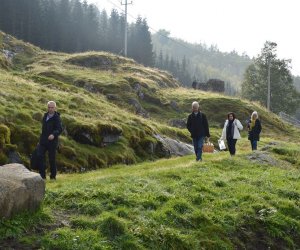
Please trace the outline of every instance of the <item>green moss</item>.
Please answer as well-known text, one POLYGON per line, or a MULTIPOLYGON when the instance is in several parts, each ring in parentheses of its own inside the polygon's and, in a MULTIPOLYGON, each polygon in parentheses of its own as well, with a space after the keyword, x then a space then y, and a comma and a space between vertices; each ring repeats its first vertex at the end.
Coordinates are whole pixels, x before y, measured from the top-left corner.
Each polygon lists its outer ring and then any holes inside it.
POLYGON ((0 149, 3 149, 5 144, 10 144, 10 139, 11 133, 9 127, 5 126, 7 125, 1 124, 0 125, 0 149))
POLYGON ((11 141, 12 143, 17 145, 20 152, 27 154, 25 155, 30 155, 36 147, 39 140, 39 135, 35 133, 32 129, 25 127, 18 126, 14 125, 10 125, 11 133, 11 141))
POLYGON ((105 160, 101 159, 96 155, 88 155, 88 159, 87 159, 89 167, 89 168, 94 169, 105 167, 107 164, 105 160))
POLYGON ((83 144, 87 144, 97 146, 101 146, 102 140, 102 138, 96 126, 92 124, 88 124, 76 122, 72 122, 70 123, 65 123, 66 129, 69 135, 76 141, 83 144))
POLYGON ((41 112, 36 112, 32 114, 32 119, 33 119, 39 122, 42 122, 43 117, 43 113, 41 112))
POLYGON ((111 123, 99 123, 98 125, 97 123, 98 133, 102 135, 108 134, 119 135, 123 132, 123 131, 121 127, 111 123))
POLYGON ((71 160, 75 160, 77 154, 76 153, 75 149, 72 148, 68 146, 60 146, 59 149, 59 153, 63 155, 67 158, 71 160))
POLYGON ((24 111, 18 111, 20 112, 16 112, 15 117, 16 118, 24 123, 30 123, 32 122, 32 118, 31 115, 24 111))
POLYGON ((8 158, 4 152, 0 150, 0 166, 3 165, 7 164, 8 162, 8 158))
POLYGON ((0 68, 5 69, 9 69, 11 65, 3 55, 0 55, 0 68))

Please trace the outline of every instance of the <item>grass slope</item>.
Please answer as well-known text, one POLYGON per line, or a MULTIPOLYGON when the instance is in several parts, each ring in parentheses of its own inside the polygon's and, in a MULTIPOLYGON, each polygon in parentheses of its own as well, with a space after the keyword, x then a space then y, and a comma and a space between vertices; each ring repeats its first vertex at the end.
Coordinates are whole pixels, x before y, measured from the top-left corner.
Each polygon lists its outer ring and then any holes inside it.
POLYGON ((90 52, 78 54, 67 54, 43 51, 38 48, 0 32, 0 46, 2 50, 13 52, 13 58, 8 59, 2 54, 0 74, 1 91, 0 96, 0 123, 2 136, 9 139, 2 142, 0 153, 0 164, 7 164, 9 152, 16 150, 27 167, 29 163, 29 155, 37 144, 40 131, 40 123, 47 100, 57 100, 58 110, 61 114, 65 130, 61 138, 60 152, 58 156, 58 167, 61 172, 75 172, 100 168, 110 166, 117 163, 125 163, 130 164, 140 162, 146 159, 156 159, 164 156, 161 152, 161 145, 154 135, 159 133, 183 141, 190 142, 189 134, 186 129, 181 129, 169 126, 169 121, 173 119, 185 119, 190 111, 190 104, 195 100, 199 101, 203 110, 207 115, 212 129, 213 142, 216 142, 220 134, 220 129, 228 111, 235 111, 243 124, 254 109, 258 111, 261 116, 265 135, 274 135, 294 140, 300 135, 298 131, 280 121, 277 116, 269 113, 258 105, 245 101, 211 93, 179 88, 179 83, 168 73, 154 69, 144 67, 129 59, 102 52, 90 52), (107 145, 102 141, 106 133, 118 135, 122 133, 121 139, 116 143, 107 145))
POLYGON ((56 100, 63 119, 65 131, 61 138, 61 145, 58 157, 58 167, 61 172, 81 172, 86 169, 95 170, 88 173, 64 175, 60 173, 57 182, 47 182, 46 198, 40 210, 32 214, 25 213, 8 220, 0 219, 0 246, 4 249, 268 249, 300 249, 299 220, 300 213, 299 158, 299 131, 255 103, 211 93, 181 88, 176 80, 167 73, 142 66, 129 59, 102 52, 91 52, 72 55, 43 51, 0 32, 0 48, 15 53, 11 60, 0 53, 0 163, 7 163, 10 151, 17 151, 27 167, 30 154, 38 141, 41 120, 46 102, 51 99, 56 100), (202 163, 194 162, 193 156, 160 160, 153 162, 147 161, 162 158, 158 140, 153 136, 157 133, 189 142, 190 138, 186 129, 171 127, 168 123, 173 119, 185 119, 190 111, 190 106, 193 100, 198 100, 203 111, 207 114, 211 128, 212 139, 215 143, 220 134, 227 112, 234 111, 243 124, 253 110, 259 111, 263 126, 262 141, 258 146, 265 149, 260 156, 250 155, 250 145, 246 138, 246 131, 242 132, 243 139, 238 142, 238 156, 230 159, 226 152, 205 156, 202 163), (115 143, 104 146, 103 135, 108 132, 112 134, 122 133, 121 139, 115 143), (114 167, 98 170, 118 163, 133 164, 137 165, 118 165, 114 167), (150 145, 156 145, 157 151, 149 151, 150 145), (88 134, 89 141, 83 140, 83 134, 88 134))
POLYGON ((226 152, 214 154, 205 154, 203 162, 197 164, 192 156, 148 162, 131 166, 120 165, 110 168, 82 174, 59 175, 57 182, 47 182, 46 198, 43 207, 37 213, 20 215, 9 221, 1 220, 0 245, 25 247, 29 246, 34 249, 181 249, 298 249, 300 245, 300 209, 299 205, 300 193, 300 155, 299 144, 277 142, 277 145, 269 144, 270 140, 266 139, 259 144, 266 149, 260 153, 276 163, 259 163, 249 160, 249 144, 246 140, 238 141, 238 155, 232 159, 226 152), (292 164, 287 159, 297 161, 292 164))

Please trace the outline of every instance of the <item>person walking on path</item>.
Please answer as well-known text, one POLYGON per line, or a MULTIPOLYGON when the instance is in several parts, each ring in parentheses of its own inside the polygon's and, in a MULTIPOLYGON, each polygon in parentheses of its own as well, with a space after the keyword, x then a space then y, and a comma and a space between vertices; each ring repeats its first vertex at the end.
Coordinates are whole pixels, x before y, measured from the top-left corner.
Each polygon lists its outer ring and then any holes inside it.
POLYGON ((192 104, 192 113, 188 116, 187 123, 187 128, 191 135, 193 142, 194 149, 196 157, 196 161, 202 161, 202 149, 205 137, 209 138, 210 137, 208 121, 206 115, 200 111, 199 104, 198 102, 194 101, 192 104))
POLYGON ((251 144, 252 150, 257 150, 257 142, 258 142, 260 138, 260 134, 262 129, 260 120, 258 118, 258 113, 255 111, 254 111, 251 116, 251 118, 249 122, 247 128, 248 126, 248 140, 250 140, 251 144))
POLYGON ((47 102, 48 112, 44 114, 42 121, 42 131, 39 142, 37 152, 38 159, 39 165, 39 172, 42 178, 46 179, 45 159, 45 155, 48 150, 49 161, 50 167, 50 179, 56 179, 57 170, 56 165, 56 152, 58 144, 58 138, 62 131, 62 126, 61 122, 60 115, 56 110, 56 102, 52 101, 47 102))
POLYGON ((241 136, 239 130, 242 130, 243 128, 242 124, 241 123, 238 119, 236 119, 235 115, 233 112, 229 112, 227 116, 227 120, 225 121, 224 128, 223 127, 222 135, 220 139, 225 140, 226 138, 227 142, 228 148, 231 156, 234 156, 236 152, 236 144, 237 140, 241 138, 241 136))

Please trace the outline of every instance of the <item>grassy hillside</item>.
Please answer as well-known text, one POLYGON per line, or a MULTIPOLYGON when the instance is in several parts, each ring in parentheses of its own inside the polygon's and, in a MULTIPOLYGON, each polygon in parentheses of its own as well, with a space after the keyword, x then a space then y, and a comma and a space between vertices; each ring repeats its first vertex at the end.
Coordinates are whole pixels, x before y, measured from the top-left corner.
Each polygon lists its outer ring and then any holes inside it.
POLYGON ((265 139, 259 145, 265 149, 256 155, 250 154, 248 142, 244 139, 238 142, 238 156, 231 158, 227 152, 204 155, 204 161, 200 163, 194 162, 194 157, 190 156, 128 166, 120 165, 107 169, 99 170, 84 174, 60 175, 56 182, 47 182, 46 198, 43 206, 36 214, 22 214, 9 221, 0 221, 0 244, 4 247, 24 247, 29 246, 33 249, 176 249, 298 249, 300 245, 300 210, 299 206, 300 190, 300 155, 299 144, 276 142, 265 139), (294 160, 293 164, 286 160, 294 160))
POLYGON ((59 175, 56 182, 47 181, 45 201, 40 210, 32 214, 25 213, 8 220, 0 219, 0 248, 7 249, 266 249, 300 249, 300 192, 299 179, 300 157, 299 144, 300 132, 260 106, 237 98, 231 98, 217 94, 182 88, 179 82, 166 72, 144 67, 129 59, 106 53, 94 52, 79 54, 64 54, 44 51, 0 33, 0 164, 7 163, 10 152, 17 151, 24 163, 28 167, 29 156, 37 143, 41 127, 40 122, 48 100, 56 100, 64 125, 64 132, 61 137, 58 158, 59 175), (159 134, 190 143, 189 134, 185 128, 172 127, 169 121, 185 119, 189 113, 194 100, 200 101, 201 109, 208 115, 213 143, 219 137, 227 112, 234 111, 244 125, 253 110, 258 110, 263 124, 262 140, 259 144, 260 151, 256 154, 251 154, 246 131, 242 131, 243 138, 238 144, 238 157, 230 158, 227 152, 205 155, 202 163, 196 163, 193 156, 152 161, 164 157, 162 146, 154 135, 159 134), (107 134, 121 137, 116 143, 107 143, 103 140, 107 134), (82 172, 86 170, 94 170, 87 173, 62 174, 62 172, 82 172), (12 58, 7 57, 6 51, 14 52, 12 58), (98 169, 114 165, 110 168, 98 169))
POLYGON ((0 153, 0 164, 8 163, 9 151, 16 150, 27 167, 30 155, 37 143, 41 127, 40 122, 48 100, 56 100, 65 128, 60 140, 60 149, 58 157, 58 167, 60 171, 69 172, 100 168, 119 163, 133 163, 140 162, 146 159, 155 159, 166 156, 161 149, 162 145, 153 135, 160 134, 184 141, 190 142, 189 134, 186 129, 171 127, 169 121, 175 119, 185 119, 190 111, 190 104, 195 100, 199 101, 203 110, 207 115, 212 129, 213 142, 217 142, 227 111, 235 111, 243 124, 254 108, 261 114, 265 134, 288 135, 293 140, 299 133, 259 106, 239 99, 235 99, 211 93, 180 88, 180 83, 169 74, 155 69, 143 67, 132 60, 107 53, 93 52, 78 54, 66 54, 43 51, 29 44, 21 42, 5 34, 0 32, 0 48, 4 51, 13 53, 12 58, 8 58, 3 51, 0 73, 1 90, 0 99, 0 123, 8 138, 4 143, 4 149, 0 153), (105 135, 121 136, 119 141, 109 144, 104 142, 105 135))

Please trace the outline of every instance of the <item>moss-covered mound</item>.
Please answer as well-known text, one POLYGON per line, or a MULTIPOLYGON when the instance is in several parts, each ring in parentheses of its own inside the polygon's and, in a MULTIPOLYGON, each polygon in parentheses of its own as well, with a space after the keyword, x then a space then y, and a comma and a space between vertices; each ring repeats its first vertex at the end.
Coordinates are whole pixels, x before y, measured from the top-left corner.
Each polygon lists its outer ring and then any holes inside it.
MULTIPOLYGON (((207 115, 212 131, 212 140, 215 144, 221 133, 220 129, 225 119, 227 112, 234 111, 243 124, 253 110, 257 110, 262 120, 264 135, 274 135, 294 140, 299 135, 299 131, 284 123, 276 116, 269 113, 259 105, 238 99, 201 91, 181 88, 179 82, 166 72, 151 68, 146 68, 130 59, 104 52, 89 52, 77 54, 68 54, 43 51, 38 48, 0 32, 0 64, 4 65, 0 71, 1 90, 0 95, 0 123, 10 131, 10 142, 6 141, 5 147, 18 152, 25 165, 29 166, 29 156, 37 145, 41 128, 41 121, 48 100, 56 100, 63 121, 64 131, 61 137, 58 158, 58 170, 67 172, 82 171, 110 166, 117 163, 125 163, 129 164, 168 156, 155 136, 159 134, 190 143, 189 134, 185 128, 185 120, 190 110, 191 103, 195 100, 199 101, 202 109, 207 115), (10 51, 13 56, 10 60, 4 51, 10 51)), ((3 149, 1 155, 2 163, 7 163, 9 159, 9 150, 3 149)), ((246 131, 242 134, 246 136, 246 131)))

